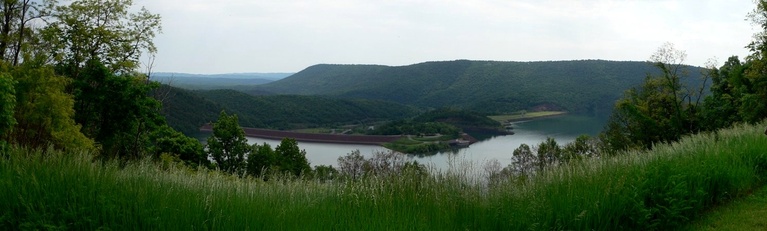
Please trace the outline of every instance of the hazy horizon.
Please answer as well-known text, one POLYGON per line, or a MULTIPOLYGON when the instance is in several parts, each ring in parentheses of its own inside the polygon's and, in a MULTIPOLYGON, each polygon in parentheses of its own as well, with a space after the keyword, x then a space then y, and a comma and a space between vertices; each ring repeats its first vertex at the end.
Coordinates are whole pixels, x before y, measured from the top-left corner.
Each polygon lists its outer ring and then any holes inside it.
POLYGON ((462 59, 504 61, 545 61, 594 59, 628 61, 645 61, 664 43, 669 42, 689 54, 685 64, 702 67, 707 60, 714 58, 721 64, 731 55, 743 57, 749 53, 744 47, 752 41, 752 35, 760 29, 746 20, 746 15, 755 8, 752 0, 702 0, 623 1, 617 0, 572 1, 565 0, 465 1, 375 1, 353 0, 303 1, 295 0, 273 1, 230 0, 222 1, 194 0, 134 0, 136 8, 143 6, 162 17, 163 32, 154 40, 158 48, 153 72, 222 73, 265 72, 294 73, 314 64, 371 64, 399 66, 429 61, 442 61, 462 59))

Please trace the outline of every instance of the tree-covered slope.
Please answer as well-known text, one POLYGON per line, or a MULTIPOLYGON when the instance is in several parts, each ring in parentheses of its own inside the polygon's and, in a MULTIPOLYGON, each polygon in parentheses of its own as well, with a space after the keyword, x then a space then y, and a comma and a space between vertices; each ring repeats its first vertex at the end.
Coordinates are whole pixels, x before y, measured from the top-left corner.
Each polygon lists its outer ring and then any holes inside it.
POLYGON ((267 87, 254 87, 254 88, 282 94, 299 94, 304 95, 327 94, 336 94, 345 91, 344 89, 363 89, 371 81, 370 77, 377 75, 378 72, 390 68, 386 66, 376 65, 341 65, 319 64, 307 68, 296 74, 274 82, 267 87))
MULTIPOLYGON (((341 97, 385 100, 425 107, 455 106, 490 113, 509 112, 543 106, 571 111, 584 112, 599 115, 606 115, 615 101, 626 89, 640 84, 647 74, 658 71, 648 62, 590 60, 570 61, 520 62, 477 61, 458 60, 457 61, 429 62, 405 66, 341 65, 315 65, 284 79, 255 87, 257 89, 282 94, 329 95, 341 97)), ((699 82, 700 68, 689 67, 690 81, 699 82)))
POLYGON ((382 101, 361 99, 355 100, 340 99, 325 97, 289 95, 267 96, 254 96, 233 90, 190 91, 172 87, 164 86, 164 113, 170 125, 179 130, 189 134, 204 124, 216 120, 221 110, 225 110, 230 114, 238 115, 240 125, 247 127, 282 129, 289 129, 333 125, 353 124, 381 120, 400 119, 414 116, 419 112, 416 108, 395 103, 382 101))
POLYGON ((372 100, 351 100, 312 96, 285 95, 269 96, 251 96, 244 93, 232 90, 213 90, 209 91, 197 91, 201 96, 219 104, 240 116, 240 124, 249 127, 260 127, 282 129, 300 128, 327 125, 365 122, 374 120, 403 118, 413 116, 418 112, 415 108, 394 103, 372 100))
POLYGON ((188 135, 196 133, 202 125, 209 122, 216 121, 220 112, 223 107, 200 96, 196 92, 166 85, 162 85, 160 89, 156 90, 155 97, 161 101, 163 105, 163 113, 168 124, 176 130, 188 135))

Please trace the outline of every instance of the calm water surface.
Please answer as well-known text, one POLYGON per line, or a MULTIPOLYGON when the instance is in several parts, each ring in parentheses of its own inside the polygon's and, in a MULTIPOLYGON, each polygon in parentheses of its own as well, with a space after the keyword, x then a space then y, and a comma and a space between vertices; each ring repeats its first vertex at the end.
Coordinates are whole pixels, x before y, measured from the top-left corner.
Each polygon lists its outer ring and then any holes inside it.
MULTIPOLYGON (((518 122, 514 124, 516 134, 492 137, 473 144, 470 147, 428 156, 412 156, 412 158, 420 163, 429 165, 438 169, 446 169, 451 164, 460 163, 464 164, 469 163, 479 166, 492 159, 498 160, 503 167, 511 163, 511 156, 514 149, 525 143, 529 145, 537 145, 548 137, 553 137, 561 146, 572 141, 581 134, 587 134, 593 136, 599 133, 605 124, 605 119, 575 115, 564 115, 558 117, 518 122)), ((359 150, 364 156, 369 157, 376 151, 387 151, 382 146, 317 143, 299 141, 298 146, 307 152, 306 156, 312 166, 321 165, 331 165, 336 166, 338 157, 343 156, 354 150, 359 150)), ((274 149, 280 141, 248 137, 248 143, 269 143, 274 149)))

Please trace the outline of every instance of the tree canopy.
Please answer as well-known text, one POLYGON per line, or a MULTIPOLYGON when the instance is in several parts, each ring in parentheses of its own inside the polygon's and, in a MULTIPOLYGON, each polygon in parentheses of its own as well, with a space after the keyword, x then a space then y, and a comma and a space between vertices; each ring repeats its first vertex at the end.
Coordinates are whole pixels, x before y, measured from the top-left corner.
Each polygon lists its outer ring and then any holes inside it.
POLYGON ((217 121, 213 125, 213 133, 207 140, 207 149, 208 154, 216 163, 218 168, 226 172, 239 174, 244 170, 245 164, 245 157, 250 148, 245 137, 244 132, 239 125, 237 115, 229 115, 222 111, 217 121))
POLYGON ((98 150, 101 157, 131 159, 170 153, 187 163, 204 164, 208 160, 201 158, 202 150, 198 141, 183 136, 169 127, 160 113, 161 102, 151 97, 149 93, 160 85, 149 81, 147 74, 138 73, 140 66, 139 58, 146 54, 151 56, 156 50, 153 41, 156 34, 160 32, 160 16, 142 8, 136 12, 132 12, 133 2, 129 0, 79 0, 63 3, 53 0, 11 0, 0 3, 0 68, 0 88, 2 88, 0 114, 0 138, 14 145, 34 148, 87 149, 98 150))

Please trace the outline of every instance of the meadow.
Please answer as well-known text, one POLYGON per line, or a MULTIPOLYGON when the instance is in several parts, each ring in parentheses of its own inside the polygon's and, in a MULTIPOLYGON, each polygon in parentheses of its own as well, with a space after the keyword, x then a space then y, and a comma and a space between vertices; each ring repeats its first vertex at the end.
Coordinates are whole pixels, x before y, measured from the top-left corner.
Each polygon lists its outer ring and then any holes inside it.
POLYGON ((685 137, 678 143, 658 145, 651 151, 631 152, 611 158, 589 159, 549 169, 534 177, 488 180, 481 167, 457 163, 450 170, 423 175, 413 173, 324 181, 316 179, 291 179, 287 177, 272 177, 268 180, 237 177, 214 171, 159 164, 150 160, 127 162, 97 160, 91 153, 78 151, 34 150, 13 148, 0 154, 0 229, 145 230, 460 230, 663 230, 683 227, 709 210, 762 188, 767 180, 767 136, 763 135, 766 122, 758 125, 740 125, 716 132, 685 137))

